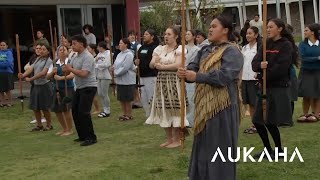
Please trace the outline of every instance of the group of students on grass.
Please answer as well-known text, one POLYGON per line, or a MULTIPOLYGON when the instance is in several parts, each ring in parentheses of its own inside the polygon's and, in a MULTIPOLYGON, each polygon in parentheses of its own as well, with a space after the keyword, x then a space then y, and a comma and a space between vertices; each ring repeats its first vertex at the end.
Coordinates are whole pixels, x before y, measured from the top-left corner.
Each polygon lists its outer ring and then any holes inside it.
MULTIPOLYGON (((168 27, 165 32, 163 45, 159 45, 157 34, 152 28, 143 32, 143 45, 137 44, 135 32, 130 32, 127 38, 122 38, 119 43, 117 56, 112 58, 111 46, 106 42, 99 42, 97 48, 93 43, 87 44, 93 39, 91 26, 84 27, 85 36, 77 35, 70 38, 61 35, 60 44, 56 49, 55 58, 51 58, 51 47, 43 39, 33 45, 35 51, 24 71, 17 76, 32 84, 30 92, 30 108, 34 113, 37 124, 31 131, 48 131, 53 129, 51 122, 51 111, 55 112, 62 129, 57 135, 66 136, 72 134, 72 126, 75 125, 78 137, 75 141, 81 142, 81 146, 88 146, 97 142, 91 118, 92 103, 99 118, 110 117, 110 107, 109 88, 116 85, 117 98, 120 102, 123 114, 119 116, 118 121, 133 120, 132 106, 142 106, 146 116, 145 124, 157 124, 165 130, 167 140, 160 147, 175 148, 180 146, 181 107, 180 90, 180 79, 186 79, 186 114, 184 122, 187 127, 193 127, 194 139, 188 175, 190 179, 236 179, 236 164, 232 162, 225 163, 218 161, 211 163, 212 156, 219 146, 223 154, 227 154, 229 146, 235 150, 237 145, 240 119, 242 115, 242 105, 248 105, 253 125, 245 133, 258 133, 265 147, 274 158, 274 152, 268 137, 268 130, 277 148, 282 152, 282 147, 279 126, 293 126, 294 101, 303 96, 303 114, 298 118, 298 122, 317 122, 320 117, 320 67, 319 24, 308 25, 305 29, 305 40, 296 47, 292 34, 292 28, 279 19, 269 19, 267 25, 267 61, 263 62, 262 41, 258 27, 249 26, 246 31, 246 43, 242 47, 237 44, 239 39, 234 32, 230 19, 225 16, 216 16, 211 23, 208 35, 198 31, 188 30, 185 37, 186 44, 184 54, 181 45, 180 28, 168 27), (267 118, 263 120, 262 93, 262 72, 265 68, 267 72, 267 118), (42 113, 47 122, 45 127, 41 123, 42 113), (103 107, 101 112, 98 105, 97 94, 103 107), (181 66, 182 56, 186 57, 186 64, 181 66), (295 76, 297 68, 300 68, 299 77, 295 76)), ((11 99, 13 64, 12 52, 5 41, 0 41, 0 86, 2 107, 4 102, 4 92, 11 99)), ((258 153, 253 156, 259 158, 262 153, 258 153)))

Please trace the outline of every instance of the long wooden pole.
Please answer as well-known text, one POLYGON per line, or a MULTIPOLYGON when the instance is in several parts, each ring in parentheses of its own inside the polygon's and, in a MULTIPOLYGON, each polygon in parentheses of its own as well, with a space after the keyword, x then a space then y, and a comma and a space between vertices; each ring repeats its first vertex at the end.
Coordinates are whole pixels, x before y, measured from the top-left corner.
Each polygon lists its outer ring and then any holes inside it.
MULTIPOLYGON (((139 95, 141 99, 141 87, 144 86, 140 84, 140 72, 139 65, 137 65, 137 81, 139 82, 137 82, 139 94, 139 95)), ((136 28, 135 19, 133 23, 134 23, 134 31, 137 36, 138 33, 136 28)), ((139 59, 138 50, 137 48, 135 54, 136 52, 136 59, 139 59)), ((136 40, 137 42, 137 39, 136 40)))
MULTIPOLYGON (((56 28, 54 28, 54 37, 53 34, 51 20, 49 20, 49 24, 51 40, 52 51, 53 59, 53 67, 56 67, 56 63, 57 59, 56 54, 56 49, 55 45, 57 42, 57 37, 56 28)), ((57 80, 55 80, 56 92, 56 96, 58 103, 59 106, 61 103, 61 99, 59 91, 59 85, 57 80)), ((62 113, 62 117, 65 124, 68 130, 68 126, 65 115, 66 114, 62 113)), ((65 80, 66 82, 66 79, 65 80)))
POLYGON ((32 18, 30 18, 31 29, 32 33, 33 43, 34 46, 35 44, 34 45, 35 42, 35 36, 34 31, 32 18))
POLYGON ((54 43, 53 36, 52 27, 51 20, 49 20, 49 23, 50 33, 51 40, 52 52, 54 62, 56 57, 55 56, 55 52, 54 43))
POLYGON ((54 47, 56 50, 57 51, 58 44, 57 31, 55 26, 54 29, 54 47))
MULTIPOLYGON (((111 45, 113 33, 111 32, 113 32, 111 26, 108 25, 108 30, 107 28, 108 33, 109 41, 108 43, 110 48, 110 57, 111 65, 112 67, 114 63, 113 58, 112 49, 112 45, 111 45)), ((115 97, 116 95, 116 91, 115 87, 116 85, 115 83, 114 72, 111 73, 112 77, 111 83, 112 89, 112 93, 115 97)))
MULTIPOLYGON (((267 35, 267 0, 263 0, 263 35, 263 62, 265 62, 267 61, 266 57, 267 35)), ((263 118, 266 122, 267 116, 267 107, 266 90, 267 74, 266 69, 263 69, 263 97, 262 102, 263 114, 263 118)))
MULTIPOLYGON (((185 117, 186 113, 185 108, 185 101, 186 97, 185 86, 185 79, 181 79, 180 90, 180 106, 181 113, 180 111, 181 117, 181 124, 180 131, 181 147, 182 151, 184 149, 185 133, 184 135, 185 125, 185 117)), ((185 68, 185 40, 186 28, 185 9, 185 0, 182 0, 181 8, 182 14, 182 35, 182 54, 181 67, 184 68, 185 68)))
MULTIPOLYGON (((17 33, 16 36, 16 47, 17 55, 18 71, 20 75, 21 72, 21 66, 20 51, 19 39, 19 35, 17 33)), ((22 78, 19 78, 19 88, 20 96, 18 98, 20 99, 21 105, 21 109, 23 113, 24 110, 24 98, 22 90, 22 78)))

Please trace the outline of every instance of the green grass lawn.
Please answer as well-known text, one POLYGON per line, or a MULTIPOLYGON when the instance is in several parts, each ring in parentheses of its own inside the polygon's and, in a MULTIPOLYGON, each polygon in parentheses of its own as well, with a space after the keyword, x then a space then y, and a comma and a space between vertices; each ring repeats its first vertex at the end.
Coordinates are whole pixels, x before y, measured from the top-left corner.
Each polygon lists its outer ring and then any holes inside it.
MULTIPOLYGON (((0 179, 94 179, 117 180, 178 180, 187 179, 187 172, 192 143, 192 138, 187 136, 185 149, 182 153, 179 149, 159 149, 159 144, 165 141, 165 135, 163 130, 157 126, 144 126, 145 117, 142 109, 134 110, 135 120, 126 122, 118 122, 117 118, 121 111, 118 102, 112 96, 112 116, 104 119, 94 118, 93 122, 98 139, 98 143, 88 147, 80 147, 78 143, 74 143, 75 135, 68 137, 58 137, 54 135, 59 129, 54 113, 53 118, 55 130, 47 132, 29 132, 32 127, 29 123, 33 115, 29 109, 21 112, 19 104, 15 104, 13 108, 0 108, 0 115, 0 138, 0 179)), ((281 129, 283 145, 289 148, 290 155, 295 147, 299 148, 305 162, 301 163, 296 159, 291 163, 271 163, 267 162, 257 163, 246 163, 240 162, 237 167, 238 179, 250 179, 315 180, 320 178, 319 165, 320 158, 319 154, 320 148, 319 135, 320 123, 313 124, 297 124, 292 128, 281 129)), ((239 147, 256 147, 255 153, 263 147, 257 135, 247 135, 242 133, 245 128, 250 125, 249 118, 242 121, 239 137, 239 147)), ((297 102, 295 118, 301 113, 301 103, 297 102)))

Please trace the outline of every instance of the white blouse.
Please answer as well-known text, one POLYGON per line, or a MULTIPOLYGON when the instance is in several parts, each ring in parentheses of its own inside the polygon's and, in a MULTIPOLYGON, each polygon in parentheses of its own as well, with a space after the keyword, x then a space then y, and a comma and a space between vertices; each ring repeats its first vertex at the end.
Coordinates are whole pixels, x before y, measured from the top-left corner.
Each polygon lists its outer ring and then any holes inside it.
POLYGON ((252 70, 252 66, 251 64, 254 57, 257 53, 257 44, 256 42, 252 48, 251 49, 249 44, 245 45, 242 49, 242 53, 244 58, 244 62, 242 76, 242 80, 256 80, 255 77, 256 73, 252 70))

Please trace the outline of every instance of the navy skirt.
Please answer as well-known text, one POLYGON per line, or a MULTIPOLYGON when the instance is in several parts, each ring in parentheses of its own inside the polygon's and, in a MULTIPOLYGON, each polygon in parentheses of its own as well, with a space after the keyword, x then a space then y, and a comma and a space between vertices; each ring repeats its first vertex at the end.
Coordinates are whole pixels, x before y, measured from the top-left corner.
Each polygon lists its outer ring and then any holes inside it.
POLYGON ((257 103, 255 112, 253 118, 253 123, 262 124, 268 124, 279 125, 283 123, 284 122, 293 122, 292 118, 291 101, 291 96, 290 89, 291 88, 288 87, 284 88, 267 88, 267 117, 265 122, 263 118, 262 102, 262 98, 257 98, 257 103))
POLYGON ((31 110, 50 110, 52 106, 53 96, 53 91, 52 84, 53 83, 49 82, 43 85, 33 85, 30 95, 30 102, 29 106, 31 110))
POLYGON ((121 101, 122 102, 130 102, 134 100, 134 94, 136 85, 117 85, 117 100, 121 101))
POLYGON ((244 104, 248 104, 252 106, 255 106, 256 104, 257 95, 259 88, 258 81, 252 80, 243 80, 241 86, 241 92, 243 103, 244 104))
POLYGON ((300 72, 298 82, 298 91, 299 97, 318 98, 320 98, 320 71, 318 70, 310 71, 301 69, 300 72))
POLYGON ((7 73, 0 73, 0 92, 6 92, 14 89, 14 85, 13 74, 7 73))

